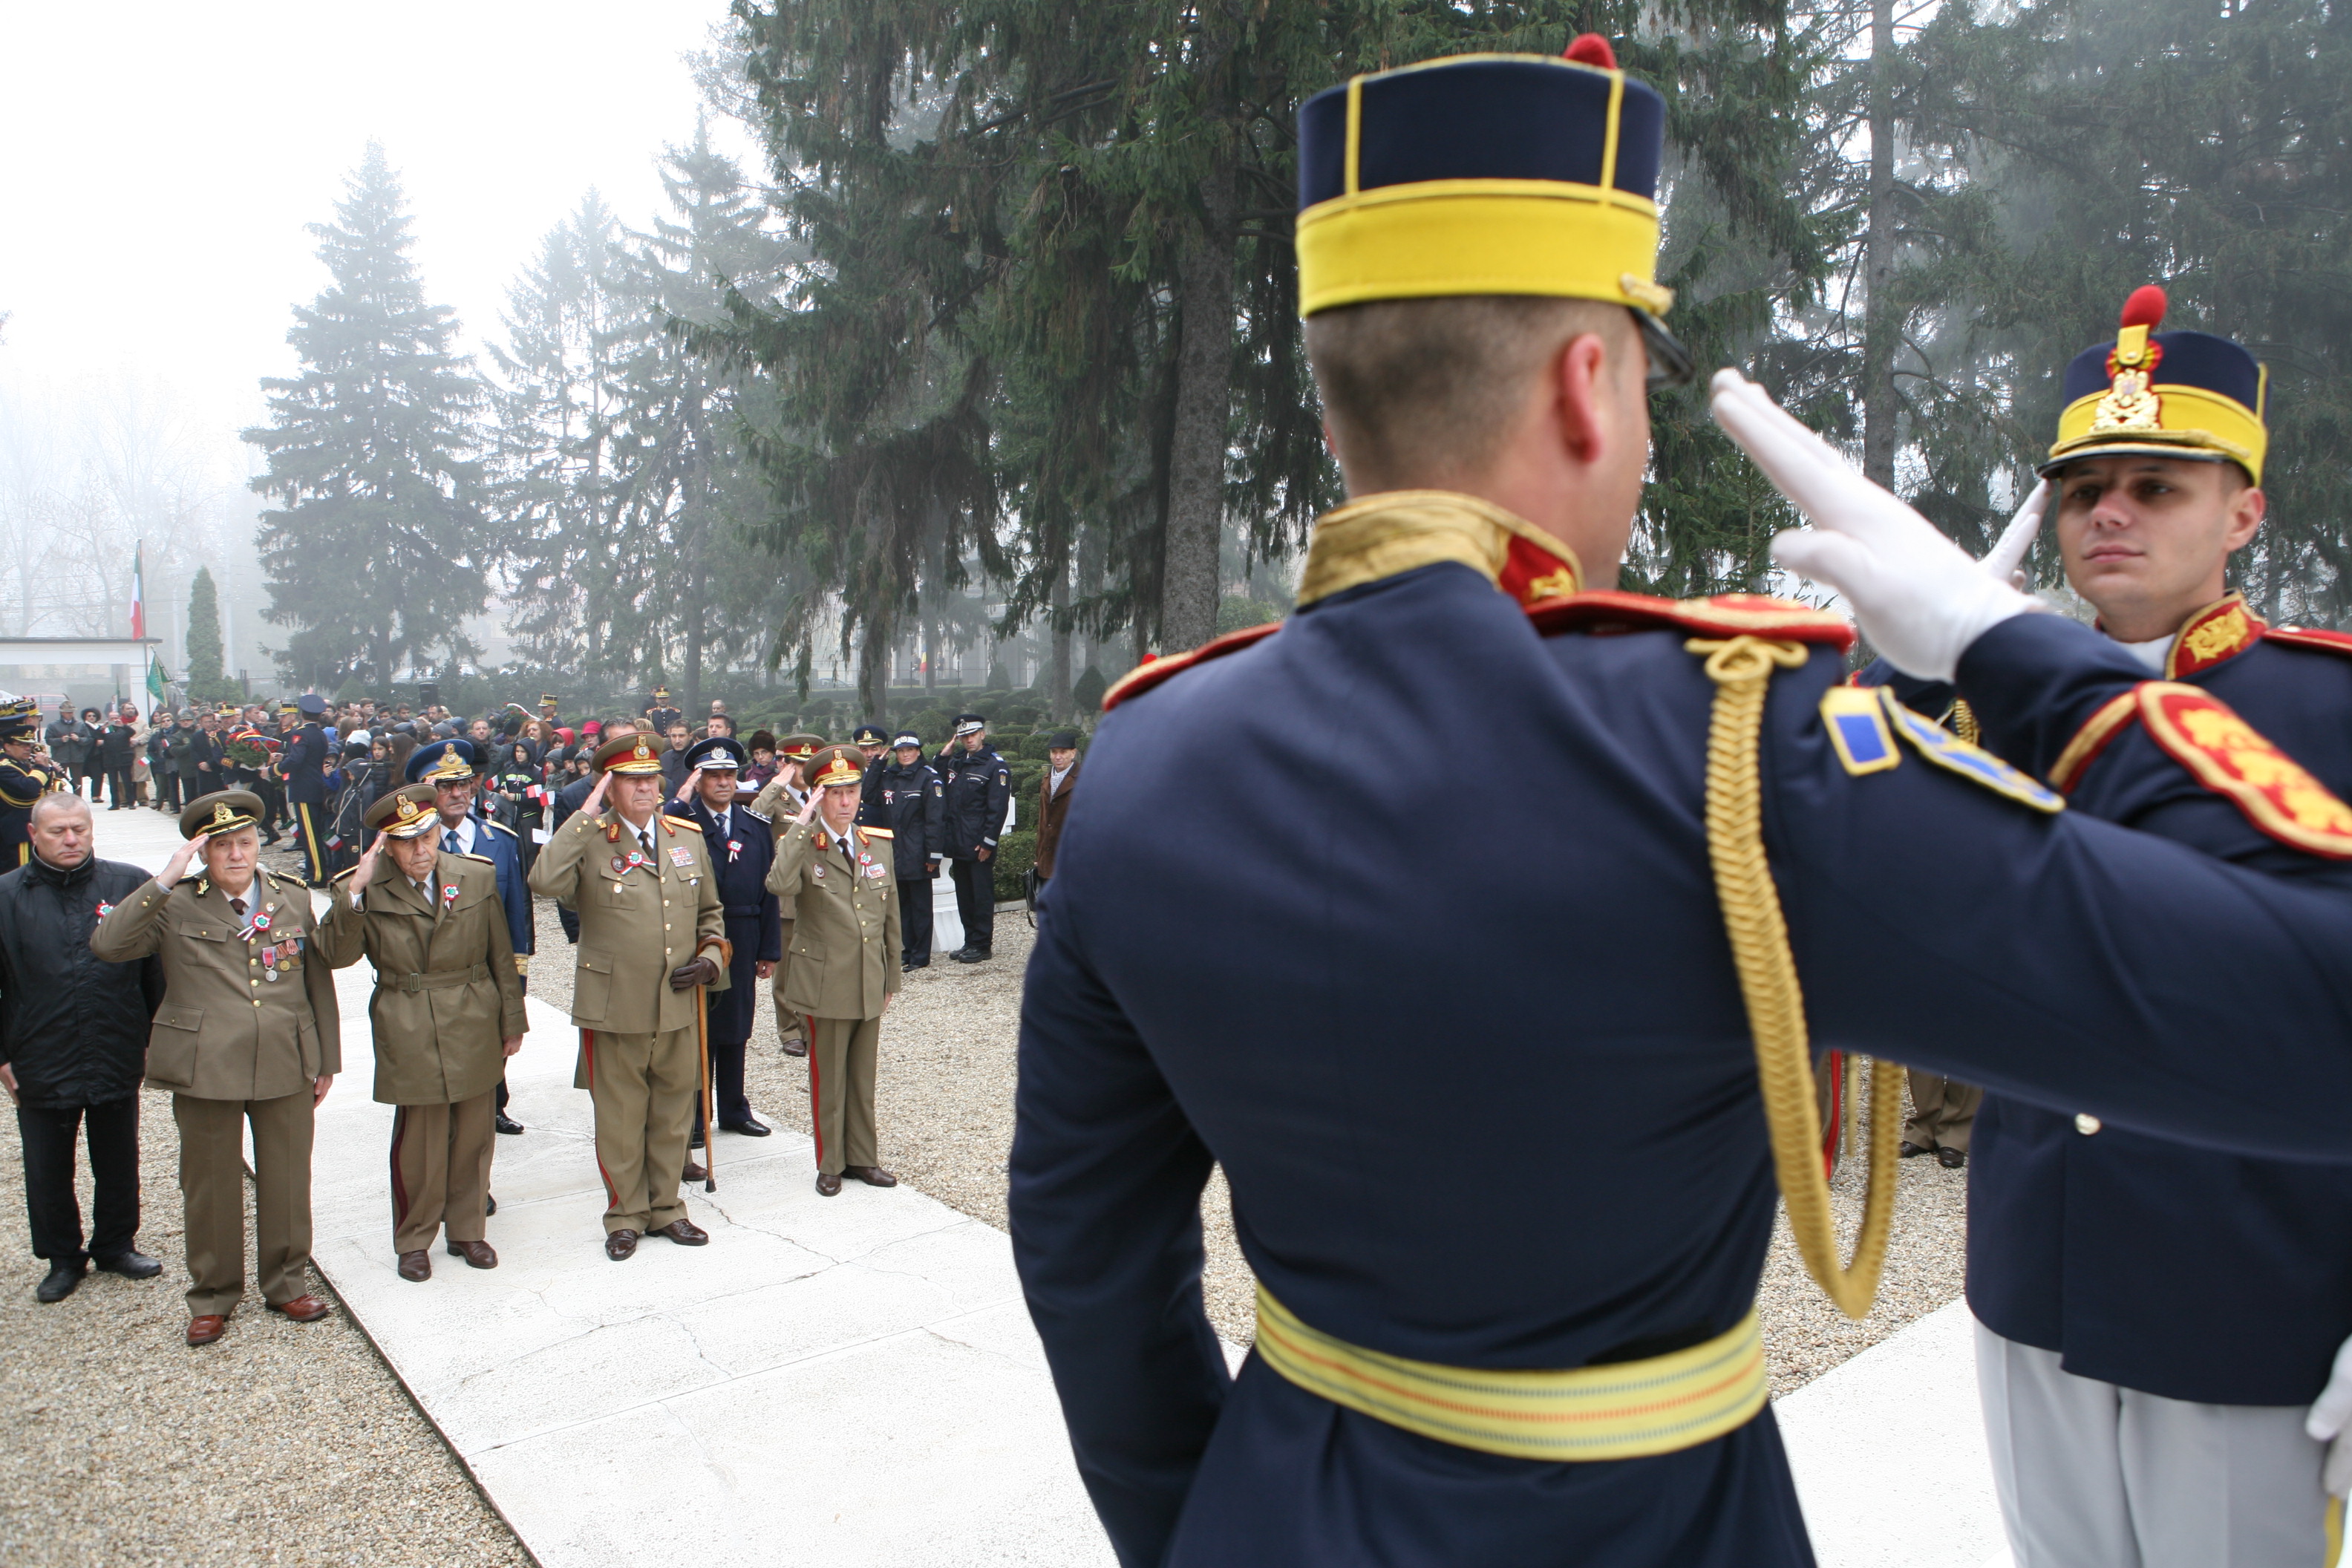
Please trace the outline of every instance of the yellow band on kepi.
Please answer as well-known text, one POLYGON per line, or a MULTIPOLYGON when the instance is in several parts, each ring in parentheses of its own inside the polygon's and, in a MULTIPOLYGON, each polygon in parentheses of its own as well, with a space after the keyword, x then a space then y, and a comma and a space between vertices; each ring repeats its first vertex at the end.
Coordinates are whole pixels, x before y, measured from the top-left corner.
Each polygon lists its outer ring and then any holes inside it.
POLYGON ((2193 457, 2214 456, 2236 460, 2260 483, 2268 435, 2262 419, 2237 400, 2204 388, 2159 383, 2150 389, 2158 398, 2157 429, 2093 431, 2102 394, 2078 398, 2061 414, 2057 441, 2052 448, 2048 466, 2108 452, 2147 452, 2193 457))
POLYGON ((1451 179, 1381 188, 1322 202, 1298 215, 1297 232, 1302 315, 1373 300, 1485 294, 1548 296, 1603 300, 1659 311, 1661 291, 1652 282, 1660 229, 1654 204, 1626 193, 1553 182, 1451 179), (1630 290, 1627 279, 1644 286, 1642 295, 1630 290))
POLYGON ((1454 1446, 1512 1458, 1556 1461, 1616 1460, 1678 1451, 1722 1436, 1755 1418, 1766 1404, 1768 1382, 1758 1320, 1753 1309, 1729 1331, 1687 1349, 1638 1361, 1562 1370, 1458 1368, 1414 1361, 1360 1348, 1307 1326, 1259 1286, 1255 1351, 1273 1370, 1304 1390, 1393 1426, 1454 1446))

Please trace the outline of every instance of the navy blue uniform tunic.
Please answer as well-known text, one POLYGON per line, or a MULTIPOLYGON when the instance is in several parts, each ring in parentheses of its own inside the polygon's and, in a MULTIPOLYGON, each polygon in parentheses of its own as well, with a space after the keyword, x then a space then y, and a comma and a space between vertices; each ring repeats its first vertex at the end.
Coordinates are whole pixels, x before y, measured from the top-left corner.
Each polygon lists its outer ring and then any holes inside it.
MULTIPOLYGON (((1723 1438, 1655 1458, 1573 1465, 1505 1458, 1435 1442, 1307 1394, 1252 1356, 1233 1382, 1201 1302, 1199 1196, 1214 1161, 1229 1177, 1238 1243, 1261 1281, 1310 1325, 1375 1351, 1460 1367, 1566 1368, 1670 1352, 1732 1329, 1754 1302, 1777 1196, 1751 1044, 1711 874, 1703 812, 1712 684, 1678 628, 1549 636, 1473 568, 1445 562, 1324 597, 1249 647, 1186 670, 1105 718, 1045 895, 1025 991, 1009 1212, 1017 1263, 1058 1387, 1080 1471, 1123 1564, 1230 1567, 1768 1568, 1812 1561, 1769 1411, 1723 1438), (1415 741, 1393 766, 1364 764, 1365 734, 1415 741), (1512 855, 1491 853, 1495 824, 1512 825, 1512 855)), ((1839 763, 1818 712, 1843 661, 1822 649, 1773 682, 1761 735, 1762 817, 1817 1047, 1897 1058, 2030 1103, 2247 1152, 2351 1154, 2352 908, 2341 874, 2278 879, 2073 811, 2037 812, 1905 749, 1900 765, 1855 777, 1839 763), (2279 1026, 2251 1037, 2232 1026, 2258 1011, 2279 1026), (2154 909, 2198 910, 2195 921, 2148 923, 2154 909)), ((2078 723, 2144 672, 2085 627, 2009 623, 1979 639, 1962 670, 1981 711, 2013 686, 2078 723)), ((2226 840, 2235 808, 2210 795, 2186 808, 2226 840)))
MULTIPOLYGON (((2338 1348, 2352 1332, 2352 1165, 2251 1157, 2195 1147, 2113 1125, 2084 1132, 2070 1111, 1995 1093, 1980 1110, 1970 1156, 1968 1296, 1976 1317, 2004 1338, 2059 1353, 2068 1372, 2175 1399, 2224 1405, 2302 1405, 2318 1396, 2338 1348)), ((2170 678, 2210 690, 2338 795, 2352 799, 2352 651, 2270 637, 2231 599, 2195 616, 2183 633, 2205 656, 2180 662, 2170 678)), ((2182 771, 2152 764, 2145 734, 2126 733, 2084 770, 2074 800, 2119 822, 2156 826, 2202 794, 2182 771)), ((1988 725, 1986 740, 2022 766, 2046 773, 2067 736, 2051 725, 2021 737, 1988 725)), ((2294 853, 2260 838, 2204 844, 2213 853, 2294 868, 2294 853)), ((2240 1038, 2288 1035, 2295 1026, 2258 1007, 2214 1044, 2226 1051, 2240 1038)), ((2137 924, 2199 928, 2206 915, 2192 906, 2140 910, 2137 924)), ((1893 682, 1922 710, 1949 706, 1950 689, 1893 682)), ((2305 1040, 2318 1049, 2347 1041, 2305 1040)))
POLYGON ((751 1037, 758 991, 756 964, 782 961, 781 900, 764 886, 774 856, 775 837, 772 823, 739 803, 730 810, 730 833, 720 834, 717 817, 698 795, 669 809, 693 822, 704 837, 722 908, 725 936, 730 945, 729 988, 708 993, 708 1037, 713 1044, 741 1044, 751 1037))

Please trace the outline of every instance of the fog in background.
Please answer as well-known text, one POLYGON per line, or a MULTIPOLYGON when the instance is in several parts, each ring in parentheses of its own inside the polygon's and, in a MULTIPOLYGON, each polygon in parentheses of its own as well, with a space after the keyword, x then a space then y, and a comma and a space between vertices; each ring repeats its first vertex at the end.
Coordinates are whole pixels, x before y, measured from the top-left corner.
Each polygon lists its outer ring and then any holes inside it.
MULTIPOLYGON (((105 7, 0 1, 0 636, 126 635, 133 545, 146 544, 148 626, 175 677, 189 579, 207 564, 220 584, 228 671, 276 685, 266 647, 282 643, 286 629, 264 624, 251 536, 259 500, 245 487, 259 457, 236 433, 264 417, 260 379, 294 371, 286 328, 327 280, 306 225, 325 221, 372 138, 404 177, 428 297, 457 310, 468 353, 498 335, 506 288, 548 231, 593 186, 626 223, 642 223, 660 200, 654 159, 694 133, 698 100, 686 55, 707 47, 726 0, 497 0, 492 4, 177 5, 142 0, 105 7)), ((713 139, 757 168, 740 128, 721 121, 713 139)), ((495 605, 481 639, 502 643, 495 605)))

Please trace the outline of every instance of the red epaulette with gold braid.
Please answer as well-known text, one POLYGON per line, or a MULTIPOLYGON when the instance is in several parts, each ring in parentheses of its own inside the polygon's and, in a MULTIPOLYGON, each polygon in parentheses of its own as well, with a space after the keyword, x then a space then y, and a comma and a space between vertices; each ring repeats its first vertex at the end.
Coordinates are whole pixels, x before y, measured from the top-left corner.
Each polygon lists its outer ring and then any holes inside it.
POLYGON ((1835 647, 1842 651, 1853 645, 1854 630, 1843 617, 1805 605, 1764 595, 1727 595, 1681 601, 1612 590, 1595 590, 1538 602, 1528 607, 1528 615, 1541 634, 1550 636, 1571 632, 1606 636, 1643 630, 1674 629, 1717 637, 1748 635, 1835 647))
POLYGON ((2284 844, 2326 858, 2352 859, 2352 808, 2218 698, 2196 685, 2151 679, 2111 700, 2092 715, 2052 767, 2050 784, 2070 795, 2089 767, 2116 736, 2136 722, 2202 787, 2232 802, 2257 829, 2284 844))
POLYGON ((1281 622, 1271 622, 1222 636, 1189 651, 1156 658, 1127 673, 1107 689, 1100 707, 1107 713, 1124 701, 1139 695, 1185 669, 1249 647, 1279 629, 1281 622))
POLYGON ((2264 640, 2281 642, 2294 646, 2315 648, 2352 657, 2352 634, 2294 626, 2264 627, 2262 635, 2264 640))

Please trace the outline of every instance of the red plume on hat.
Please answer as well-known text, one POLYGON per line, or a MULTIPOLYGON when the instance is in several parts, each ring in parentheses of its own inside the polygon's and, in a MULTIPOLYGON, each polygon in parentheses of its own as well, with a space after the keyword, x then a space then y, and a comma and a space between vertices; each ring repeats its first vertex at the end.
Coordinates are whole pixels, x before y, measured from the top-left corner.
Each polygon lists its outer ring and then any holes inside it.
POLYGON ((2143 325, 2152 330, 2161 323, 2168 309, 2168 300, 2164 289, 2155 285, 2147 285, 2135 289, 2126 301, 2121 314, 2120 324, 2125 327, 2143 325))
POLYGON ((1588 32, 1580 35, 1572 41, 1564 53, 1564 58, 1570 61, 1606 70, 1617 69, 1617 63, 1611 43, 1600 34, 1588 32))
POLYGON ((2126 301, 2120 316, 2118 348, 2110 353, 2107 367, 2111 376, 2128 369, 2151 378, 2162 358, 2162 345, 2147 341, 2168 310, 2168 299, 2164 289, 2155 285, 2146 285, 2135 289, 2126 301), (2130 349, 2120 338, 2139 328, 2140 347, 2130 349))

